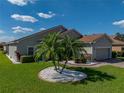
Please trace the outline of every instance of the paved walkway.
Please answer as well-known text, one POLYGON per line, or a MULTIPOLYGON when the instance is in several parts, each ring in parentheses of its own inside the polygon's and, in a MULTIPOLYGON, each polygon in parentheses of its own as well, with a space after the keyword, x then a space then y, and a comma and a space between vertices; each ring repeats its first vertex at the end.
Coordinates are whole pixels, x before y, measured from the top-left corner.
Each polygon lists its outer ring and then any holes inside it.
MULTIPOLYGON (((75 67, 99 67, 107 65, 110 65, 122 68, 124 68, 124 61, 123 61, 116 59, 108 59, 110 60, 98 61, 94 61, 94 64, 88 64, 76 63, 72 63, 71 65, 71 62, 67 63, 68 66, 75 67)), ((62 64, 63 64, 63 63, 62 62, 62 64)))
POLYGON ((11 58, 10 57, 10 56, 6 54, 6 56, 10 59, 13 64, 21 64, 21 62, 18 62, 14 60, 11 58))

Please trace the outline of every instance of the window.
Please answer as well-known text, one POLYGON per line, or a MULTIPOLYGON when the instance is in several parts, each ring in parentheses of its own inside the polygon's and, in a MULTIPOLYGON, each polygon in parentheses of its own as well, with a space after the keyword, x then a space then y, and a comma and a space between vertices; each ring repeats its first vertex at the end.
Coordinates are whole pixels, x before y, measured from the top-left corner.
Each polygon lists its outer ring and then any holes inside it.
POLYGON ((28 55, 33 55, 34 53, 34 48, 32 47, 28 47, 28 55))

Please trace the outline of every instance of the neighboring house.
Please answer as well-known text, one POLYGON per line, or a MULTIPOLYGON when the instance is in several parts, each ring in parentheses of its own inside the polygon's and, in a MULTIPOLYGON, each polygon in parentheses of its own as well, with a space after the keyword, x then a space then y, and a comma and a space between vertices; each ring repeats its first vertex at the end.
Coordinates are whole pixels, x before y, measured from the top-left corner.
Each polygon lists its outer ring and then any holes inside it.
POLYGON ((75 30, 73 29, 69 30, 67 29, 63 26, 60 25, 46 30, 41 31, 37 33, 24 37, 20 39, 9 42, 4 45, 4 49, 7 53, 8 56, 14 61, 18 61, 17 55, 20 54, 20 56, 27 55, 32 55, 34 54, 34 50, 35 50, 37 45, 41 42, 44 37, 50 33, 56 32, 60 32, 62 35, 63 36, 67 34, 68 35, 79 39, 80 38, 83 36, 75 30))
POLYGON ((105 34, 96 34, 98 35, 93 35, 83 36, 80 40, 84 42, 86 44, 85 47, 84 47, 87 52, 87 53, 91 55, 91 60, 102 60, 111 58, 112 50, 112 41, 110 37, 105 34))
POLYGON ((3 50, 4 48, 4 46, 5 42, 1 42, 0 45, 0 50, 3 50))
POLYGON ((112 47, 112 51, 114 51, 119 52, 124 51, 124 42, 116 39, 115 36, 111 36, 109 37, 113 40, 112 47))

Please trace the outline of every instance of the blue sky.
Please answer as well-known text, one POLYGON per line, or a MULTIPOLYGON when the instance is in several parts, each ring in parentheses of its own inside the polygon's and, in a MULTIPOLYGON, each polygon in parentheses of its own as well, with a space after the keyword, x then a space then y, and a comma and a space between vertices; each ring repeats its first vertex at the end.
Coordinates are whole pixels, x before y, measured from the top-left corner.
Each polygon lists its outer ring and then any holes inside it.
POLYGON ((22 37, 39 31, 45 29, 58 25, 63 25, 68 28, 74 28, 80 32, 80 33, 85 34, 102 33, 113 34, 117 32, 122 32, 123 34, 124 28, 124 0, 0 0, 0 41, 8 41, 22 37))

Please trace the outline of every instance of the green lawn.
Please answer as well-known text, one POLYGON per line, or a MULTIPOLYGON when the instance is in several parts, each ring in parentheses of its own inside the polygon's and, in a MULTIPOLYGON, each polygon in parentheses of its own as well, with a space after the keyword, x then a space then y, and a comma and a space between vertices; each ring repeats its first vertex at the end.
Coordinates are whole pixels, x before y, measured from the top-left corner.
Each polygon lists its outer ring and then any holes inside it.
MULTIPOLYGON (((40 63, 22 64, 16 64, 18 65, 11 64, 11 63, 0 51, 0 93, 124 93, 124 69, 110 66, 105 66, 98 68, 91 69, 85 68, 74 68, 76 69, 84 72, 88 74, 88 78, 85 80, 84 81, 72 84, 71 83, 67 84, 53 83, 49 83, 38 79, 38 75, 37 77, 39 71, 53 64, 49 63, 40 63)), ((72 69, 74 69, 73 67, 72 69)))

